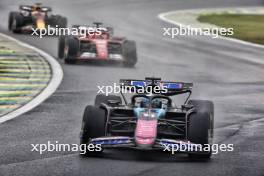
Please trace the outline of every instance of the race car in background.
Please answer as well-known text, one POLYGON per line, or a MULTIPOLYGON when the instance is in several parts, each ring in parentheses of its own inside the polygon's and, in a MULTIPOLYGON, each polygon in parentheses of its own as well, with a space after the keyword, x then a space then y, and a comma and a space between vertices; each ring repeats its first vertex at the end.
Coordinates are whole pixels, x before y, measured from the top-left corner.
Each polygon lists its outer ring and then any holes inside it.
POLYGON ((78 61, 88 61, 119 62, 123 63, 125 66, 132 67, 136 64, 137 60, 137 56, 136 45, 135 41, 129 40, 124 37, 117 37, 113 36, 113 28, 109 27, 103 27, 101 23, 95 22, 94 25, 89 26, 77 25, 73 25, 72 28, 78 28, 79 30, 83 30, 87 29, 87 31, 94 28, 97 32, 91 33, 84 36, 80 34, 76 35, 60 35, 58 43, 58 57, 65 60, 65 63, 70 63, 72 64, 78 61), (96 33, 99 31, 101 33, 96 33))
MULTIPOLYGON (((210 148, 212 143, 214 127, 214 107, 213 102, 206 100, 189 100, 192 90, 193 84, 180 82, 163 81, 159 78, 145 78, 145 80, 129 80, 131 79, 120 80, 121 88, 132 88, 137 92, 131 96, 131 102, 127 101, 121 90, 121 96, 98 94, 95 99, 95 104, 87 106, 84 111, 81 131, 80 136, 80 144, 92 144, 96 145, 100 144, 103 149, 123 147, 140 149, 141 150, 164 150, 165 147, 182 145, 192 147, 184 151, 174 151, 187 153, 191 158, 203 158, 207 159, 211 157, 212 152, 210 148), (176 106, 171 97, 180 94, 188 94, 185 102, 180 106, 176 106), (156 92, 140 93, 136 90, 143 88, 154 90, 160 87, 165 87, 167 91, 158 93, 156 92), (205 145, 209 146, 209 150, 196 150, 192 148, 198 145, 204 147, 205 145)), ((103 151, 87 151, 85 155, 97 155, 103 151)))
POLYGON ((67 18, 59 15, 56 15, 50 14, 52 10, 51 7, 46 7, 41 5, 41 3, 37 3, 33 5, 20 5, 19 8, 20 11, 14 12, 9 12, 8 29, 11 31, 15 33, 28 32, 32 32, 32 28, 37 29, 41 29, 45 28, 49 25, 52 27, 64 28, 67 27, 67 18))

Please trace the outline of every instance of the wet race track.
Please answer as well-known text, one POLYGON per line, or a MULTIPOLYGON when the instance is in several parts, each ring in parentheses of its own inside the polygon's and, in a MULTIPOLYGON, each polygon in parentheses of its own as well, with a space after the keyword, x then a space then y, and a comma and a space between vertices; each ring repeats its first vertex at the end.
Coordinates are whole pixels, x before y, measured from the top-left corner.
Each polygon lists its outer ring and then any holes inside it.
MULTIPOLYGON (((101 1, 91 0, 68 1, 60 0, 56 1, 46 0, 45 5, 51 6, 56 13, 67 16, 69 24, 89 24, 94 21, 101 21, 114 27, 116 35, 125 36, 137 42, 138 56, 139 60, 135 68, 126 68, 109 65, 82 64, 72 65, 67 65, 60 61, 64 72, 64 79, 58 90, 42 104, 28 113, 0 125, 0 175, 62 175, 66 176, 83 175, 103 176, 107 175, 126 176, 189 175, 263 175, 263 153, 264 121, 263 117, 264 107, 264 74, 263 65, 252 61, 263 58, 264 53, 263 49, 248 46, 219 39, 201 36, 184 36, 171 39, 163 36, 163 27, 174 27, 156 18, 159 13, 180 9, 186 9, 212 7, 253 6, 261 5, 262 1, 256 0, 247 1, 243 0, 188 0, 184 1, 166 0, 110 0, 101 1), (213 156, 210 162, 191 161, 184 155, 171 155, 160 152, 145 152, 129 150, 109 150, 100 158, 83 158, 76 152, 46 152, 41 155, 36 152, 31 152, 31 144, 42 143, 49 141, 64 143, 79 143, 79 135, 83 110, 87 104, 92 104, 96 94, 98 85, 110 85, 122 78, 130 78, 143 79, 147 76, 156 76, 168 80, 176 80, 194 83, 193 98, 209 99, 215 102, 215 138, 214 143, 234 143, 234 152, 221 152, 213 156)), ((18 5, 13 1, 1 0, 0 9, 1 31, 39 48, 56 57, 57 53, 57 37, 38 38, 27 35, 15 35, 7 32, 7 19, 9 11, 17 9, 18 5)), ((18 3, 31 4, 35 2, 29 0, 18 3)))

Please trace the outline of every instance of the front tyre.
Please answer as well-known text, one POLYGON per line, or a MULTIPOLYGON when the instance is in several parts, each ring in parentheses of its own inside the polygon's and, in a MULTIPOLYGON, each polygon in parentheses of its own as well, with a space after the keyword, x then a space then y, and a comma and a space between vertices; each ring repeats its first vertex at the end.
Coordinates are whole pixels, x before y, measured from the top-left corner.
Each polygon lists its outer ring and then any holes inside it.
POLYGON ((194 158, 202 158, 207 159, 211 158, 212 150, 211 152, 211 147, 213 135, 213 129, 214 111, 214 107, 212 102, 211 101, 201 100, 191 100, 187 103, 193 105, 195 109, 193 113, 191 113, 189 117, 188 132, 188 140, 193 143, 196 144, 201 145, 205 150, 205 148, 210 150, 199 154, 199 150, 197 153, 191 153, 190 152, 189 157, 194 158))
POLYGON ((66 50, 65 55, 65 63, 69 64, 73 64, 76 63, 76 58, 78 54, 79 48, 79 43, 78 39, 73 36, 68 36, 68 38, 67 36, 65 40, 66 46, 65 44, 66 49, 64 50, 66 50))
POLYGON ((66 37, 64 36, 59 36, 58 43, 58 58, 63 59, 64 57, 65 47, 65 43, 66 37))
POLYGON ((8 29, 14 33, 20 33, 21 31, 21 27, 22 27, 24 23, 24 19, 22 15, 18 12, 10 12, 9 16, 8 25, 8 29))
MULTIPOLYGON (((81 146, 87 145, 88 144, 90 139, 92 138, 96 138, 105 136, 105 132, 106 116, 105 110, 102 109, 98 107, 88 105, 85 109, 83 117, 81 133, 80 138, 80 142, 81 146)), ((87 150, 85 154, 82 155, 89 155, 98 154, 102 153, 102 149, 101 151, 89 151, 87 150)))
POLYGON ((210 117, 210 122, 209 124, 210 128, 210 132, 209 136, 211 141, 208 142, 212 143, 212 140, 214 132, 214 105, 212 101, 206 100, 189 100, 188 103, 189 104, 193 105, 196 110, 197 111, 203 113, 209 113, 210 117))
POLYGON ((11 12, 9 13, 8 26, 8 30, 11 31, 12 29, 12 27, 14 15, 16 12, 11 12))

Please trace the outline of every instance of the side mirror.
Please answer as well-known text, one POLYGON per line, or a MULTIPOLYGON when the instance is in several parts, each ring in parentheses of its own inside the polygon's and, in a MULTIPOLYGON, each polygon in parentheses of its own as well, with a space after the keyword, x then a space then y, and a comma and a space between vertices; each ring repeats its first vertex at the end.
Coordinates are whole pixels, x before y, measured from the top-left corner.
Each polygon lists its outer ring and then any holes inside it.
POLYGON ((182 105, 182 109, 189 110, 193 108, 194 106, 190 104, 184 104, 186 105, 182 105))

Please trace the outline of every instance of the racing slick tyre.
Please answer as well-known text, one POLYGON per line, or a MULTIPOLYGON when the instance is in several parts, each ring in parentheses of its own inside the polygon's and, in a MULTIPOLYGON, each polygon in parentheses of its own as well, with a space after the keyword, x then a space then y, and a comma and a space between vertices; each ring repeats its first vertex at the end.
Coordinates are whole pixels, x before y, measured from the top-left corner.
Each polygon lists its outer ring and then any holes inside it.
POLYGON ((62 35, 63 36, 59 36, 58 43, 58 58, 63 59, 64 57, 65 43, 65 41, 66 37, 62 35))
POLYGON ((69 64, 73 64, 76 63, 76 59, 79 49, 79 43, 78 39, 74 38, 76 37, 71 36, 67 36, 65 40, 66 46, 65 44, 66 49, 65 56, 65 63, 69 64))
POLYGON ((199 110, 199 112, 208 112, 210 115, 210 125, 211 129, 210 133, 211 137, 213 137, 214 121, 214 105, 212 101, 204 100, 189 100, 188 103, 189 104, 193 105, 195 109, 199 110))
POLYGON ((60 16, 58 21, 57 22, 58 27, 61 28, 66 28, 67 26, 67 18, 63 17, 60 16))
POLYGON ((109 95, 107 96, 103 94, 98 94, 97 96, 96 94, 95 102, 95 106, 99 107, 101 104, 102 103, 104 103, 110 105, 112 104, 109 104, 109 101, 112 101, 116 102, 111 105, 117 104, 115 105, 122 104, 122 100, 120 96, 113 95, 109 95))
POLYGON ((137 56, 136 45, 135 41, 127 40, 124 44, 124 49, 123 47, 124 55, 123 53, 124 57, 124 66, 129 67, 134 67, 137 62, 137 56))
POLYGON ((14 16, 15 15, 13 14, 17 12, 11 12, 9 13, 8 26, 8 30, 11 31, 12 29, 13 20, 14 16))
POLYGON ((18 12, 10 12, 9 16, 8 25, 8 29, 14 33, 20 33, 21 31, 21 27, 22 27, 24 23, 23 16, 18 12))
MULTIPOLYGON (((101 109, 101 108, 89 105, 85 108, 85 109, 83 117, 81 133, 80 138, 80 143, 83 150, 84 148, 84 146, 88 144, 90 139, 93 138, 101 137, 105 136, 105 131, 106 115, 105 110, 101 109)), ((102 147, 100 151, 98 147, 95 147, 94 151, 90 151, 86 150, 86 153, 81 155, 90 156, 88 155, 98 154, 102 153, 102 147)))
POLYGON ((51 26, 55 26, 58 25, 58 28, 66 28, 67 26, 67 18, 63 17, 59 15, 53 15, 52 17, 51 15, 49 22, 51 26))
POLYGON ((195 110, 194 112, 190 114, 189 118, 188 133, 188 140, 193 143, 198 144, 200 144, 208 150, 206 152, 198 153, 200 152, 189 153, 189 157, 194 158, 200 158, 209 159, 211 156, 212 152, 210 147, 211 147, 213 135, 214 106, 211 101, 201 100, 191 100, 187 103, 194 106, 195 110))

